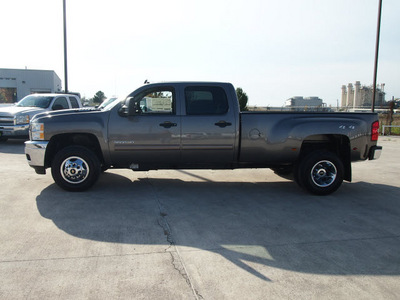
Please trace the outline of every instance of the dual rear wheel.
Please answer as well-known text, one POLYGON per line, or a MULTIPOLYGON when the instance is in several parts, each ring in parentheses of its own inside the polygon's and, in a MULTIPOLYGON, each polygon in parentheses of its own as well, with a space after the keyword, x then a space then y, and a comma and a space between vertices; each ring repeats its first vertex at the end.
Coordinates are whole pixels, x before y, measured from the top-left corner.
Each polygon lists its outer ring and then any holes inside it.
POLYGON ((320 195, 327 195, 332 193, 338 189, 343 182, 344 170, 344 166, 341 159, 334 153, 328 151, 316 150, 305 156, 298 164, 294 171, 294 180, 302 187, 313 194, 320 195))

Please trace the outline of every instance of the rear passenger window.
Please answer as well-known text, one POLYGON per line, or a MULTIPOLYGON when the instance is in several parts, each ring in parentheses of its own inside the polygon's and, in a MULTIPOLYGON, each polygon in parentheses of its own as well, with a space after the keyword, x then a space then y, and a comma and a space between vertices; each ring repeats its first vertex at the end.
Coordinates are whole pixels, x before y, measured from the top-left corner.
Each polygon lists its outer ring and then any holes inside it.
POLYGON ((72 108, 79 108, 79 105, 76 99, 76 98, 73 97, 69 97, 69 98, 72 108))
POLYGON ((223 88, 219 87, 201 86, 194 86, 185 88, 185 93, 186 115, 218 115, 225 114, 228 110, 228 103, 226 94, 223 88))

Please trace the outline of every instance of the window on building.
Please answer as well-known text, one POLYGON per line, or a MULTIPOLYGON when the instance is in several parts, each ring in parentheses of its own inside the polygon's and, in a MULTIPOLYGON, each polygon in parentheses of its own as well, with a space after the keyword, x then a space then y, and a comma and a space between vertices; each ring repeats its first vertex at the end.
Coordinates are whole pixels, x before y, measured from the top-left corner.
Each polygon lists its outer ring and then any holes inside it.
POLYGON ((0 103, 13 103, 17 101, 17 89, 15 88, 0 88, 0 103))

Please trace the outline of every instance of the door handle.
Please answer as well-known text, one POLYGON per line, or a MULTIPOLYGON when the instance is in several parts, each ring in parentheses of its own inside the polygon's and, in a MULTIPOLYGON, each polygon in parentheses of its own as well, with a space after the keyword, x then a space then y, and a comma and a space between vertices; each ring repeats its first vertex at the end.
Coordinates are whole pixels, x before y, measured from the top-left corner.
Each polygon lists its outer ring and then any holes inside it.
POLYGON ((222 121, 220 121, 214 124, 217 126, 223 128, 227 126, 231 126, 232 124, 232 123, 221 120, 222 121))
POLYGON ((161 126, 165 128, 168 128, 175 127, 178 125, 175 123, 173 123, 169 121, 165 121, 165 122, 159 124, 159 126, 161 126))

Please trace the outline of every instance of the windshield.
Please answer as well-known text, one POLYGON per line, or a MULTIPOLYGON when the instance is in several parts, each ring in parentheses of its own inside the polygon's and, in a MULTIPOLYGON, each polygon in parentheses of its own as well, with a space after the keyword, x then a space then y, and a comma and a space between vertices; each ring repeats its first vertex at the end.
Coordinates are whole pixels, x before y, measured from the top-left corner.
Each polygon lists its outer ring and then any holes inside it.
POLYGON ((16 105, 20 107, 31 107, 48 108, 50 104, 54 97, 49 96, 31 95, 29 96, 27 96, 18 102, 16 105))
POLYGON ((111 98, 106 100, 98 107, 98 108, 102 110, 105 109, 109 109, 113 107, 122 100, 120 98, 117 102, 118 98, 111 98))

